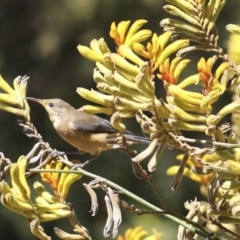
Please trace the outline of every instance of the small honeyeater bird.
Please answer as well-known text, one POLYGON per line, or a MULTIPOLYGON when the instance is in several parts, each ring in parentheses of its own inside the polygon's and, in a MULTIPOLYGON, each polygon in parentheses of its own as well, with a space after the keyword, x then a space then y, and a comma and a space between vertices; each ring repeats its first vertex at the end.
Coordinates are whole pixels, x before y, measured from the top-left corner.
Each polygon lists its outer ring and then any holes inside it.
MULTIPOLYGON (((36 102, 40 104, 45 108, 54 127, 58 134, 67 142, 78 149, 81 152, 86 152, 96 157, 103 151, 110 149, 117 148, 115 143, 110 143, 107 141, 111 136, 116 137, 117 130, 112 127, 111 123, 107 120, 94 115, 87 114, 83 112, 79 111, 66 102, 60 99, 40 99, 29 97, 24 98, 30 100, 36 102)), ((136 143, 149 144, 151 141, 147 138, 135 135, 129 131, 125 131, 124 136, 128 144, 136 143)))

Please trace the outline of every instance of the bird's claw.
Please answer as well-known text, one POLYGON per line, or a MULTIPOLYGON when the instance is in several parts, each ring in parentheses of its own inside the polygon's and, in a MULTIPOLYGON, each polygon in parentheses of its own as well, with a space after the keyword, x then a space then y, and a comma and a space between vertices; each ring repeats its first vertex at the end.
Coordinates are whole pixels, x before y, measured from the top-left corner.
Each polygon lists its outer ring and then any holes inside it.
POLYGON ((62 156, 66 154, 66 153, 62 151, 54 150, 52 150, 54 151, 50 153, 49 156, 55 158, 53 157, 62 156))
POLYGON ((84 169, 83 168, 87 165, 84 163, 80 163, 78 164, 74 164, 71 168, 71 170, 76 170, 78 168, 84 169))
POLYGON ((78 168, 82 168, 83 169, 84 168, 97 157, 95 155, 94 157, 88 160, 83 163, 75 164, 72 166, 71 170, 74 170, 78 168))

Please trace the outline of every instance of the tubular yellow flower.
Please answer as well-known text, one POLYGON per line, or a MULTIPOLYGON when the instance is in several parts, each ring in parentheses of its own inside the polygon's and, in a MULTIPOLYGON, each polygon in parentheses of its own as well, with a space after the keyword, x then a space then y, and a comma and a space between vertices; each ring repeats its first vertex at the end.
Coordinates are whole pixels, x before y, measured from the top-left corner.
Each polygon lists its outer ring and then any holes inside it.
POLYGON ((160 26, 163 27, 164 31, 171 31, 177 34, 182 34, 186 37, 184 38, 190 39, 194 41, 204 41, 205 39, 204 35, 204 31, 198 28, 200 27, 196 26, 195 26, 191 24, 188 24, 184 21, 172 19, 170 18, 165 18, 167 19, 163 19, 160 23, 160 26))
POLYGON ((206 121, 208 125, 209 124, 214 124, 212 125, 218 124, 219 121, 224 118, 227 114, 234 113, 239 113, 240 109, 240 103, 239 101, 235 101, 235 102, 230 103, 222 108, 218 113, 217 115, 209 115, 206 121))
MULTIPOLYGON (((196 162, 192 157, 188 157, 186 164, 186 168, 185 166, 183 173, 183 176, 185 176, 196 182, 202 183, 201 184, 201 193, 203 189, 204 194, 205 190, 211 181, 215 175, 215 172, 205 173, 202 165, 196 162), (193 169, 198 169, 196 170, 200 172, 199 173, 195 170, 193 169)), ((211 154, 206 154, 202 156, 202 160, 205 162, 215 163, 216 162, 221 158, 215 153, 211 154)), ((179 168, 180 167, 175 165, 170 167, 166 170, 167 175, 172 176, 178 173, 179 168)), ((177 160, 182 161, 184 157, 184 154, 178 154, 176 158, 177 160)))
POLYGON ((145 75, 147 74, 141 73, 137 75, 135 80, 139 91, 149 98, 150 99, 154 101, 156 98, 155 94, 154 93, 154 87, 152 84, 152 89, 149 89, 150 85, 151 86, 151 82, 149 81, 150 79, 145 75), (149 83, 150 83, 150 84, 146 84, 149 83))
POLYGON ((163 49, 160 55, 155 64, 158 66, 159 66, 172 54, 177 52, 177 51, 186 47, 189 45, 189 40, 184 39, 181 39, 177 40, 168 45, 167 47, 163 49))
MULTIPOLYGON (((41 174, 42 180, 45 182, 50 184, 53 189, 55 193, 57 193, 57 189, 58 181, 59 180, 56 176, 56 174, 54 178, 52 172, 44 172, 42 173, 41 174)), ((45 169, 48 170, 56 169, 57 161, 55 160, 53 160, 45 166, 45 169)))
POLYGON ((110 37, 113 38, 117 46, 124 45, 130 47, 131 49, 134 43, 138 43, 144 41, 151 36, 151 31, 147 29, 142 30, 138 30, 148 21, 141 19, 136 21, 135 21, 129 29, 130 21, 123 21, 118 24, 117 26, 115 22, 114 21, 111 25, 110 32, 110 37))
POLYGON ((175 5, 180 9, 187 13, 190 16, 194 16, 194 17, 196 16, 196 12, 197 10, 195 6, 196 5, 192 3, 196 1, 189 1, 173 0, 168 0, 166 1, 175 5))
MULTIPOLYGON (((10 173, 12 185, 12 189, 5 181, 0 182, 0 188, 1 196, 0 200, 1 204, 10 210, 27 218, 30 223, 31 231, 36 235, 42 238, 47 239, 43 234, 36 234, 36 230, 37 231, 42 229, 39 223, 42 221, 49 221, 54 220, 65 217, 69 217, 72 213, 67 203, 59 201, 60 200, 50 194, 40 182, 35 182, 34 184, 35 196, 34 194, 35 203, 31 199, 31 194, 26 177, 25 177, 28 160, 25 156, 21 156, 16 163, 12 164, 10 169, 10 173), (35 219, 38 221, 38 230, 37 229, 33 230, 34 226, 35 219)), ((58 172, 51 176, 54 179, 58 177, 58 172)), ((64 181, 65 186, 67 181, 64 181)))
POLYGON ((27 163, 27 159, 23 156, 21 156, 18 160, 18 162, 13 164, 10 169, 10 173, 12 185, 11 189, 8 184, 4 182, 0 183, 1 200, 0 200, 3 205, 9 209, 28 218, 34 218, 33 205, 33 204, 30 198, 30 193, 31 195, 30 189, 26 180, 25 174, 27 163))
POLYGON ((16 96, 8 95, 10 94, 0 93, 0 101, 4 103, 16 105, 19 105, 19 100, 16 96))
POLYGON ((141 65, 145 62, 135 54, 131 49, 131 48, 125 45, 120 45, 118 51, 119 49, 119 54, 124 57, 128 59, 134 63, 140 66, 141 65))
POLYGON ((111 115, 113 113, 113 109, 112 108, 108 108, 97 106, 89 105, 85 105, 81 107, 78 111, 80 111, 84 112, 88 114, 98 114, 102 113, 107 115, 111 115))
POLYGON ((21 208, 16 207, 18 206, 11 205, 5 197, 6 196, 2 195, 1 196, 0 200, 2 205, 12 211, 17 213, 18 214, 22 215, 29 219, 32 219, 36 216, 31 212, 33 211, 27 211, 21 208))
MULTIPOLYGON (((143 56, 145 58, 150 59, 151 57, 150 53, 146 50, 144 45, 140 43, 135 43, 134 42, 133 47, 134 52, 135 52, 141 56, 143 56)), ((151 43, 147 43, 147 47, 149 44, 151 43)))
POLYGON ((204 107, 201 105, 200 109, 198 105, 193 105, 181 100, 176 98, 172 96, 167 96, 167 102, 168 102, 170 106, 171 104, 180 108, 185 111, 195 112, 200 113, 205 113, 211 111, 212 111, 212 106, 210 105, 206 105, 208 106, 204 107))
POLYGON ((232 33, 240 35, 240 27, 237 25, 232 24, 228 24, 226 27, 227 30, 232 33))
POLYGON ((90 90, 84 88, 80 88, 80 87, 76 90, 79 95, 85 99, 90 100, 88 101, 94 102, 98 104, 102 105, 106 107, 110 107, 112 105, 113 97, 113 96, 104 95, 102 94, 97 94, 99 93, 93 90, 90 91, 90 90), (104 99, 104 97, 105 96, 109 99, 104 99))
POLYGON ((30 201, 30 189, 27 183, 25 175, 25 172, 27 164, 27 159, 23 156, 19 158, 17 163, 14 163, 11 167, 10 172, 13 189, 14 194, 18 195, 21 198, 28 202, 30 201))
POLYGON ((170 39, 172 34, 171 32, 166 32, 158 36, 157 35, 155 32, 152 36, 151 42, 148 42, 146 46, 146 47, 139 43, 134 43, 133 46, 133 50, 138 54, 148 59, 149 59, 150 62, 151 72, 155 71, 159 66, 158 60, 160 56, 166 45, 170 39))
POLYGON ((140 226, 139 226, 132 229, 132 228, 127 229, 124 235, 125 236, 118 236, 117 240, 160 240, 163 234, 159 232, 154 232, 153 234, 149 235, 147 231, 145 230, 140 226))
POLYGON ((209 35, 210 31, 214 28, 215 24, 215 23, 220 12, 224 5, 225 5, 226 1, 210 1, 208 5, 207 12, 206 10, 206 15, 204 20, 204 24, 203 28, 207 30, 207 35, 209 35))
POLYGON ((126 131, 126 127, 121 121, 121 117, 119 112, 118 111, 116 112, 111 116, 111 120, 110 121, 112 126, 119 131, 119 132, 124 133, 125 129, 126 131))
POLYGON ((126 36, 125 45, 132 46, 130 45, 134 42, 140 42, 145 40, 151 35, 151 31, 149 30, 144 30, 138 31, 143 25, 147 23, 147 20, 141 19, 136 21, 135 21, 129 29, 127 34, 126 36), (137 38, 135 37, 138 33, 140 37, 138 38, 143 40, 137 41, 133 41, 134 37, 137 40, 137 38), (142 34, 139 34, 141 31, 142 34))
POLYGON ((134 162, 138 162, 142 161, 148 157, 149 155, 153 153, 153 152, 156 148, 158 141, 158 139, 154 139, 145 150, 139 153, 136 157, 132 158, 133 163, 134 162))
POLYGON ((199 74, 196 74, 192 75, 188 77, 181 81, 178 85, 178 87, 182 88, 186 88, 188 86, 192 84, 197 84, 195 83, 199 82, 199 74))
POLYGON ((63 184, 61 188, 62 189, 58 188, 59 196, 61 200, 63 200, 67 197, 70 187, 75 181, 79 180, 82 176, 81 174, 73 173, 69 173, 63 182, 63 184))
POLYGON ((84 227, 83 227, 79 229, 78 228, 78 232, 75 228, 74 231, 76 233, 72 234, 64 231, 59 228, 55 227, 54 230, 55 234, 57 235, 59 239, 78 240, 83 239, 87 240, 91 240, 92 239, 89 235, 87 231, 86 231, 84 227))
POLYGON ((198 68, 200 79, 202 83, 204 88, 203 92, 204 92, 205 96, 202 100, 201 104, 201 108, 205 108, 205 107, 210 105, 217 101, 220 95, 226 91, 227 85, 226 76, 223 76, 221 80, 220 78, 226 69, 227 70, 230 66, 229 62, 224 62, 219 65, 214 74, 212 74, 212 68, 214 63, 216 59, 212 58, 208 58, 207 63, 202 57, 198 63, 198 68))
MULTIPOLYGON (((52 172, 46 173, 48 172, 42 172, 41 175, 43 181, 49 183, 53 189, 54 192, 56 197, 60 199, 61 201, 65 199, 67 196, 70 187, 74 182, 82 177, 82 175, 81 174, 71 173, 62 173, 52 172)), ((57 162, 56 160, 52 160, 49 164, 46 165, 45 169, 49 169, 50 170, 54 169, 57 170, 61 170, 63 166, 63 162, 57 162)), ((71 166, 64 166, 64 170, 70 170, 71 166)), ((74 160, 71 162, 78 163, 80 162, 78 160, 74 160)))
POLYGON ((139 110, 148 111, 153 109, 152 104, 151 102, 147 103, 140 103, 130 100, 127 99, 122 97, 116 97, 114 100, 114 102, 116 109, 120 111, 125 110, 135 110, 135 111, 139 110))
POLYGON ((173 118, 169 118, 168 121, 169 126, 180 130, 193 131, 201 132, 205 132, 207 130, 207 126, 203 124, 199 124, 193 123, 193 124, 177 119, 173 118))
POLYGON ((197 65, 197 67, 199 74, 201 80, 204 86, 204 93, 207 95, 211 90, 213 86, 212 75, 211 71, 213 66, 213 63, 212 58, 209 58, 207 61, 207 63, 204 58, 201 58, 197 65))
MULTIPOLYGON (((185 167, 183 174, 183 176, 185 176, 189 178, 194 181, 199 182, 203 181, 202 180, 200 176, 194 174, 191 170, 192 169, 186 168, 185 167)), ((167 175, 172 176, 176 174, 178 172, 179 166, 175 165, 170 167, 169 167, 166 172, 167 175)))
POLYGON ((40 239, 43 239, 50 240, 51 238, 45 234, 43 229, 40 225, 40 222, 38 218, 36 218, 30 222, 30 228, 32 233, 40 239))
MULTIPOLYGON (((191 122, 200 122, 205 123, 206 121, 206 117, 198 114, 193 114, 188 113, 185 111, 180 107, 174 104, 170 104, 170 106, 171 112, 173 116, 184 121, 191 122)), ((198 112, 197 110, 196 108, 196 112, 198 112)))
POLYGON ((131 21, 124 21, 120 22, 117 26, 115 22, 112 23, 110 29, 110 37, 114 39, 115 42, 118 46, 123 44, 125 40, 125 36, 128 29, 129 25, 131 21))
POLYGON ((27 101, 23 98, 26 96, 27 88, 27 82, 29 78, 30 77, 24 76, 23 77, 19 76, 13 80, 13 88, 11 88, 5 80, 0 76, 0 89, 1 89, 7 93, 0 93, 0 109, 14 114, 20 116, 22 116, 25 120, 29 121, 30 119, 29 113, 30 111, 27 101))
POLYGON ((95 52, 91 49, 85 46, 80 45, 79 44, 77 48, 81 55, 88 59, 92 61, 97 61, 102 62, 103 56, 100 54, 95 52))
POLYGON ((131 74, 135 75, 139 73, 139 68, 136 66, 130 63, 122 57, 120 55, 116 54, 112 53, 114 54, 111 54, 111 58, 112 62, 118 66, 131 74))
POLYGON ((220 77, 226 69, 228 69, 230 64, 228 62, 224 62, 220 64, 213 75, 211 71, 212 71, 213 63, 214 65, 215 59, 213 58, 209 58, 206 63, 205 58, 201 58, 199 62, 197 67, 199 72, 200 79, 203 84, 204 88, 204 91, 205 95, 208 95, 211 90, 214 89, 219 89, 219 90, 221 93, 225 91, 226 87, 227 86, 224 86, 220 85, 219 80, 220 77))
POLYGON ((103 62, 104 54, 110 53, 110 51, 107 46, 107 45, 103 39, 102 38, 98 40, 94 39, 90 42, 90 48, 85 46, 79 45, 78 44, 77 48, 81 55, 90 60, 96 62, 103 62))
POLYGON ((1 88, 6 92, 11 95, 15 95, 15 92, 4 79, 3 79, 1 75, 0 76, 0 88, 1 88))
POLYGON ((148 43, 147 48, 147 49, 149 53, 151 61, 152 59, 153 65, 153 70, 155 70, 159 67, 160 63, 159 64, 158 60, 160 56, 164 50, 168 42, 170 41, 172 34, 171 32, 166 32, 158 36, 155 33, 152 38, 152 43, 148 43))
POLYGON ((204 95, 200 93, 188 91, 180 88, 176 85, 170 84, 166 82, 164 82, 164 87, 169 95, 172 96, 177 99, 183 101, 188 104, 200 106, 201 102, 201 101, 204 97, 204 95))
POLYGON ((163 80, 169 83, 173 84, 177 84, 179 76, 184 68, 185 68, 190 61, 191 60, 186 59, 180 60, 182 59, 181 57, 177 57, 172 60, 171 65, 170 63, 170 59, 168 58, 160 65, 159 70, 161 74, 157 74, 158 78, 163 80))
POLYGON ((189 43, 187 40, 178 40, 176 44, 175 43, 171 43, 170 45, 166 47, 167 43, 170 41, 172 34, 171 32, 166 32, 158 36, 154 33, 152 36, 151 42, 147 43, 146 47, 139 43, 135 43, 133 46, 133 50, 138 54, 148 59, 149 59, 150 64, 150 72, 152 73, 157 69, 159 68, 162 63, 166 60, 168 56, 175 52, 184 47, 187 47, 189 43))
POLYGON ((41 204, 46 203, 51 204, 51 203, 53 204, 58 203, 58 199, 48 192, 44 186, 44 185, 37 181, 35 183, 34 181, 33 187, 35 191, 37 196, 35 200, 36 200, 37 203, 41 204))
POLYGON ((178 8, 172 5, 165 5, 164 8, 165 11, 170 14, 174 16, 177 16, 185 20, 191 24, 196 26, 201 27, 201 24, 199 23, 199 19, 196 18, 196 15, 191 16, 178 8))

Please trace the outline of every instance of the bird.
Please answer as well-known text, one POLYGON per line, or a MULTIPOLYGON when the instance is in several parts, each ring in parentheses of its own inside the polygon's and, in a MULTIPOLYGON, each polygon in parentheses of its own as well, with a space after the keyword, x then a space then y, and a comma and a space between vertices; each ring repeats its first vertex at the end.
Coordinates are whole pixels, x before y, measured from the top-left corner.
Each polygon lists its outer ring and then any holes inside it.
MULTIPOLYGON (((114 129, 109 121, 103 118, 77 110, 68 103, 61 99, 41 99, 30 97, 25 97, 25 99, 36 102, 43 106, 47 112, 52 123, 54 128, 61 138, 71 145, 78 149, 80 152, 89 153, 95 158, 102 152, 109 149, 122 148, 113 142, 117 135, 118 130, 114 129), (114 140, 110 143, 109 139, 114 140)), ((135 143, 148 144, 152 141, 145 137, 138 136, 127 130, 124 133, 125 141, 130 145, 135 143)))

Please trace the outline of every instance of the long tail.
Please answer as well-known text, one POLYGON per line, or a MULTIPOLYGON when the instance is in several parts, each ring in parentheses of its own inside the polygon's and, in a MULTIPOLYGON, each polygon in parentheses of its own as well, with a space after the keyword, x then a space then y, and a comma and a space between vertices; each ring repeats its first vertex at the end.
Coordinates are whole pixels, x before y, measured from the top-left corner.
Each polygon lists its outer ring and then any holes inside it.
POLYGON ((145 137, 138 136, 129 134, 124 134, 124 135, 126 138, 126 140, 131 142, 134 143, 148 144, 151 143, 151 140, 145 137))

